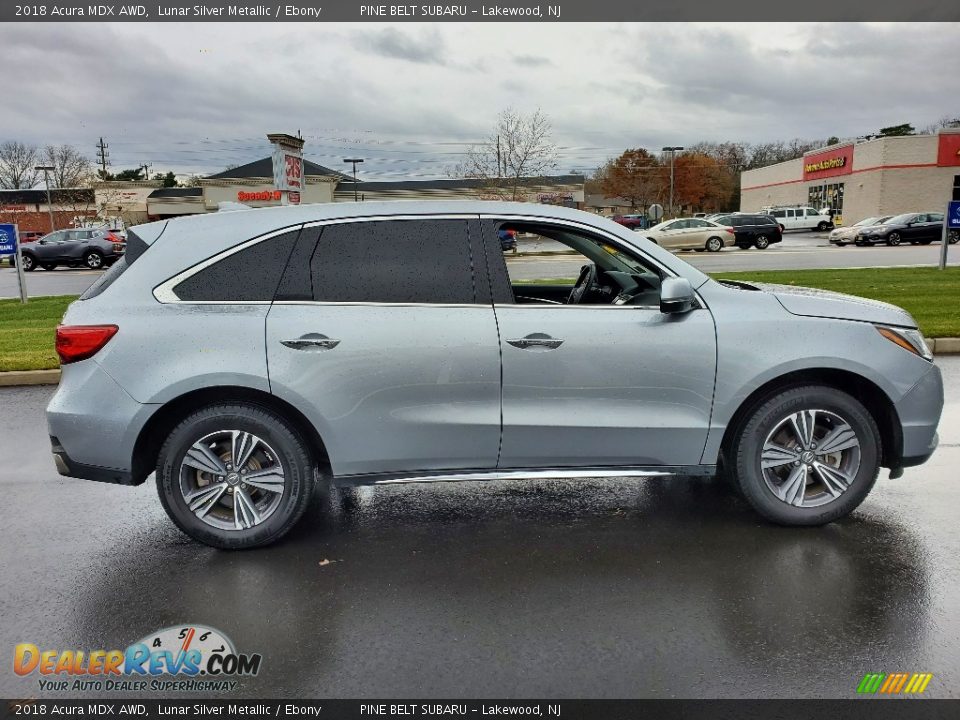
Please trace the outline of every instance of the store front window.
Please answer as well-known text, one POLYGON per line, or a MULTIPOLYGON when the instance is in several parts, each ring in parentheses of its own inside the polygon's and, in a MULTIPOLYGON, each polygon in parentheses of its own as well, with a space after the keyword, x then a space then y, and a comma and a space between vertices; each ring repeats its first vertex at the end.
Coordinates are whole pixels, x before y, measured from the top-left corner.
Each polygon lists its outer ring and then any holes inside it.
POLYGON ((811 185, 808 189, 808 204, 817 209, 822 210, 832 209, 834 212, 833 220, 836 225, 842 225, 843 221, 843 211, 844 183, 824 183, 816 185, 811 185))

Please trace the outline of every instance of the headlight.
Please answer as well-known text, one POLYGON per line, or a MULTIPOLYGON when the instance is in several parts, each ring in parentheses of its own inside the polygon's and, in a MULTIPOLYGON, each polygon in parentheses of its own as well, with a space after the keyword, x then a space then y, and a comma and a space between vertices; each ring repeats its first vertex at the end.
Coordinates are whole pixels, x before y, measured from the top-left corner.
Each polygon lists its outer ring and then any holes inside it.
POLYGON ((933 355, 926 344, 922 334, 917 329, 910 329, 896 328, 885 326, 875 326, 879 333, 887 339, 905 349, 929 361, 933 362, 933 355))

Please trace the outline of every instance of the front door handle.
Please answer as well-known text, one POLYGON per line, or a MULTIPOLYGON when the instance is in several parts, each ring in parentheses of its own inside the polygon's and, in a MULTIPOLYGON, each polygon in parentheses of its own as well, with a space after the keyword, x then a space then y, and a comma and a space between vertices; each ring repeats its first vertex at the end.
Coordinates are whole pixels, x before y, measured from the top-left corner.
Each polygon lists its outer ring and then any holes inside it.
POLYGON ((309 333, 295 339, 280 341, 285 346, 297 350, 311 350, 316 351, 333 349, 339 345, 340 340, 332 339, 324 335, 316 333, 309 333))
POLYGON ((555 339, 548 335, 541 333, 534 333, 522 338, 510 340, 507 341, 509 344, 520 349, 533 349, 552 350, 558 348, 564 341, 560 339, 555 339))

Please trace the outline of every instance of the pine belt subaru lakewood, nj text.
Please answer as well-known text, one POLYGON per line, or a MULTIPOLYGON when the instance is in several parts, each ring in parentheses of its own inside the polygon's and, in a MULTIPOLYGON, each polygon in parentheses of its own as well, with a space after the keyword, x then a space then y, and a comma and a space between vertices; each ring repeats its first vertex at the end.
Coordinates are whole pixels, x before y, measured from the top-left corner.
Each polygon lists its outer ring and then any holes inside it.
POLYGON ((130 230, 125 255, 68 309, 56 337, 63 379, 46 412, 57 469, 69 476, 137 486, 155 470, 161 502, 177 526, 197 540, 225 549, 262 545, 280 538, 302 515, 312 493, 336 485, 517 478, 706 475, 721 471, 764 518, 786 525, 817 525, 843 517, 865 500, 883 465, 894 475, 931 457, 943 403, 942 377, 911 315, 896 306, 810 289, 715 281, 634 231, 596 216, 555 206, 478 202, 326 204, 240 210, 146 224, 130 230), (525 281, 502 255, 500 230, 558 241, 583 258, 575 284, 525 281))

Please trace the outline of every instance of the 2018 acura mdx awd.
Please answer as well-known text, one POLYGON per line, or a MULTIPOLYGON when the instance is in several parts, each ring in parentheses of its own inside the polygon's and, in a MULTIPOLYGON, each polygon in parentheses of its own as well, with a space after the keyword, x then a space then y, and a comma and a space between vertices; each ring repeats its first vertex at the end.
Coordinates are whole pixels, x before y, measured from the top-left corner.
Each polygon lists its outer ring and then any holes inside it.
POLYGON ((263 546, 283 535, 301 517, 313 492, 335 485, 542 477, 707 475, 722 470, 760 515, 786 525, 818 525, 843 517, 863 502, 883 465, 896 474, 933 454, 943 399, 941 376, 911 316, 897 307, 847 296, 797 288, 714 281, 637 233, 597 216, 558 207, 490 202, 336 204, 240 210, 141 225, 129 232, 126 256, 69 308, 56 337, 64 373, 46 413, 56 464, 63 475, 138 486, 155 470, 161 502, 175 523, 193 538, 220 548, 263 546), (511 275, 523 265, 504 261, 498 232, 503 227, 561 242, 583 257, 576 284, 530 283, 511 275))

